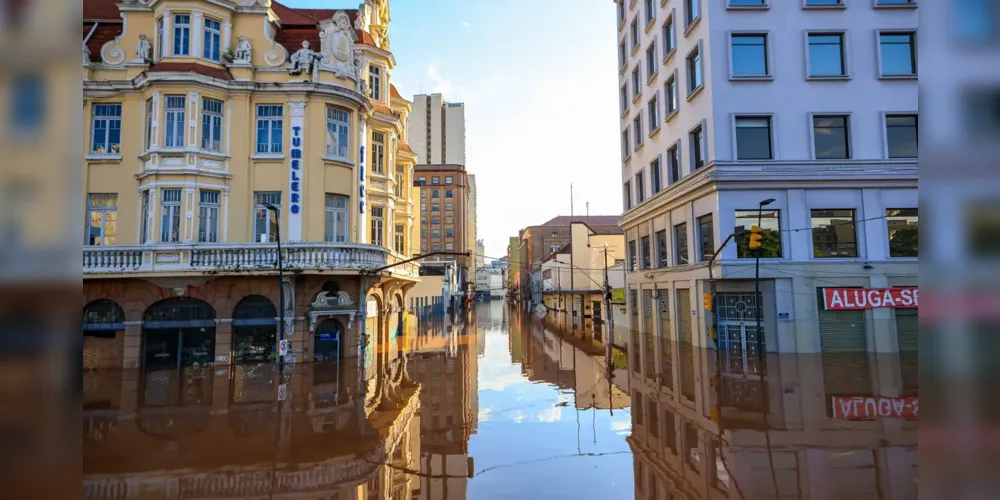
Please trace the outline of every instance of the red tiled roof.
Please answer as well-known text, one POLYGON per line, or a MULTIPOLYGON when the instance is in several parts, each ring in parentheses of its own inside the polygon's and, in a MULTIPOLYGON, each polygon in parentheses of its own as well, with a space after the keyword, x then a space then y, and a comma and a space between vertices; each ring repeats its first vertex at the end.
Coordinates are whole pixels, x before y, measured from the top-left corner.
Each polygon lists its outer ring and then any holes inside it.
POLYGON ((356 43, 359 43, 372 46, 376 46, 375 42, 371 35, 367 31, 361 30, 356 30, 356 43))
POLYGON ((415 153, 407 143, 401 142, 397 142, 399 151, 406 153, 413 154, 415 155, 415 153))
POLYGON ((271 1, 271 10, 277 15, 280 20, 283 27, 294 26, 317 26, 317 19, 301 12, 302 9, 292 9, 276 1, 271 1))
POLYGON ((390 96, 392 97, 401 98, 402 100, 402 97, 395 86, 396 85, 390 84, 390 96))
POLYGON ((373 107, 375 111, 381 113, 392 116, 397 115, 391 108, 375 100, 369 99, 369 101, 373 107))
POLYGON ((146 72, 190 72, 224 80, 232 80, 233 78, 228 69, 221 69, 212 67, 197 63, 165 62, 161 62, 151 66, 146 72))
POLYGON ((82 19, 86 21, 99 20, 112 20, 121 22, 119 10, 117 6, 118 0, 83 0, 83 14, 82 19))
MULTIPOLYGON (((120 34, 122 29, 122 22, 115 23, 99 23, 96 29, 86 44, 90 52, 91 61, 98 62, 101 60, 100 53, 101 47, 107 42, 112 40, 120 34)), ((93 27, 92 23, 84 23, 82 39, 87 37, 93 27)))

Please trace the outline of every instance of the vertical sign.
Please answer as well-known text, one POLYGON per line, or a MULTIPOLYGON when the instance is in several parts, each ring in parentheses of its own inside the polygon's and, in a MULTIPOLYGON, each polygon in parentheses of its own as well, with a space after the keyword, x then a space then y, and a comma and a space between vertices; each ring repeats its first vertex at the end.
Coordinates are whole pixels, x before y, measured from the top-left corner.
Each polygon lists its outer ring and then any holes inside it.
POLYGON ((289 206, 287 220, 287 241, 301 241, 302 237, 303 175, 304 170, 303 157, 304 117, 305 101, 289 101, 291 135, 289 189, 289 206))
POLYGON ((288 353, 288 341, 284 339, 279 341, 279 354, 282 356, 286 356, 288 353))
POLYGON ((362 117, 360 121, 359 141, 360 145, 358 167, 358 190, 358 205, 359 209, 358 218, 358 235, 357 242, 362 243, 367 242, 367 233, 366 228, 367 224, 366 211, 366 169, 365 146, 367 142, 367 124, 366 119, 362 117))

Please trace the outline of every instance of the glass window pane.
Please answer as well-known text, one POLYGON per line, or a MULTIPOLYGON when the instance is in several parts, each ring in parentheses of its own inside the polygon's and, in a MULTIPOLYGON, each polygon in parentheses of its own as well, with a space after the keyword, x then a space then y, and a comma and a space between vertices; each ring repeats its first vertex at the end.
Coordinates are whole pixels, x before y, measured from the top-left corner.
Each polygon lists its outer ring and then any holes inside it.
POLYGON ((814 251, 814 257, 820 258, 857 257, 858 253, 855 228, 854 210, 842 209, 815 209, 811 211, 812 236, 814 251))
POLYGON ((737 258, 752 258, 756 257, 755 251, 749 248, 749 239, 752 226, 757 225, 763 229, 761 242, 760 253, 761 258, 778 258, 782 256, 779 210, 764 209, 764 211, 752 210, 736 210, 735 215, 734 238, 737 244, 737 258))
POLYGON ((765 35, 734 35, 732 38, 732 56, 733 72, 734 76, 763 76, 767 75, 767 63, 765 35))
POLYGON ((881 71, 883 75, 911 75, 916 74, 916 61, 914 57, 913 44, 914 39, 912 34, 880 34, 881 58, 881 71))
POLYGON ((886 218, 889 238, 889 253, 891 257, 918 257, 918 209, 888 209, 886 218))
POLYGON ((771 142, 771 126, 769 117, 736 117, 737 160, 758 159, 772 159, 771 142))
POLYGON ((830 35, 809 35, 809 70, 811 76, 838 76, 844 74, 842 51, 842 37, 838 34, 830 35))
POLYGON ((817 159, 845 159, 849 157, 849 153, 847 135, 847 118, 842 116, 833 116, 831 117, 814 117, 814 136, 815 154, 817 159))

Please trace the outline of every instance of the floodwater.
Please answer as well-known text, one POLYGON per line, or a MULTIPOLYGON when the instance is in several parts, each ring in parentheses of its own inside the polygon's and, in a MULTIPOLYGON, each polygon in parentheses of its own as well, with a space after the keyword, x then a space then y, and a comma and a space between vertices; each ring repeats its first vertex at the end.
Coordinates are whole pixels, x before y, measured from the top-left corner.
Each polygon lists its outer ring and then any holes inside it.
POLYGON ((865 354, 823 359, 818 355, 767 357, 768 376, 755 378, 760 368, 735 362, 731 352, 723 364, 715 354, 675 345, 657 352, 675 352, 669 378, 645 372, 645 364, 628 366, 623 352, 614 352, 611 363, 586 326, 555 315, 545 317, 514 311, 501 301, 477 304, 471 313, 453 318, 410 318, 415 327, 393 340, 392 354, 371 363, 350 359, 279 367, 267 364, 146 373, 86 373, 84 388, 84 491, 87 499, 299 498, 341 500, 560 498, 594 499, 839 498, 903 499, 916 497, 916 388, 899 356, 865 354), (846 372, 875 374, 864 380, 838 380, 846 372), (895 398, 894 384, 907 395, 895 398))

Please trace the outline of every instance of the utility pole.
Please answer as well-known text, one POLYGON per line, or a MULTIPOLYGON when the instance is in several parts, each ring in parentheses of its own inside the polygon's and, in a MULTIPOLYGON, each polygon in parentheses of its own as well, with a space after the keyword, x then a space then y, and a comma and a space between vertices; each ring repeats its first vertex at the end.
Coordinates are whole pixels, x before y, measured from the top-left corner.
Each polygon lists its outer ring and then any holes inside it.
POLYGON ((610 381, 613 370, 612 348, 613 342, 613 321, 610 301, 611 297, 611 288, 609 283, 608 262, 608 247, 605 243, 604 254, 604 262, 603 283, 604 291, 603 295, 606 318, 606 332, 605 336, 606 346, 606 361, 608 365, 608 377, 610 381))

